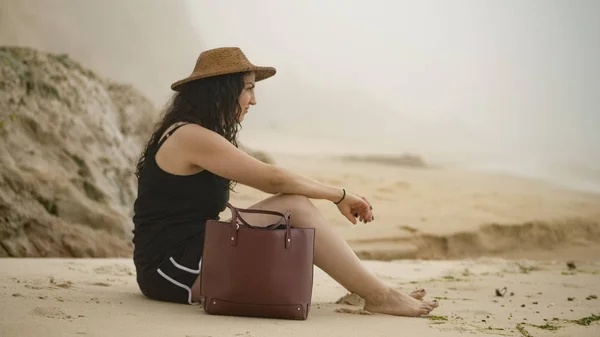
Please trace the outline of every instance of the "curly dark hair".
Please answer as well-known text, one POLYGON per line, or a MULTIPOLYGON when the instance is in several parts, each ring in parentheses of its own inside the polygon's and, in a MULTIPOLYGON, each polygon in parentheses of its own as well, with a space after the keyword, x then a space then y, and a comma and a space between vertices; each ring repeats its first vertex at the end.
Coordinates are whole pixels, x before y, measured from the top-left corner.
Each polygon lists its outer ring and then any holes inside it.
MULTIPOLYGON (((181 86, 180 90, 174 94, 161 119, 157 124, 137 163, 135 174, 139 180, 149 149, 158 142, 160 138, 171 125, 180 122, 194 123, 220 134, 238 148, 237 136, 241 126, 238 118, 241 111, 238 99, 245 85, 244 76, 248 73, 236 73, 216 76, 189 82, 181 86)), ((231 189, 235 182, 229 182, 231 189)))

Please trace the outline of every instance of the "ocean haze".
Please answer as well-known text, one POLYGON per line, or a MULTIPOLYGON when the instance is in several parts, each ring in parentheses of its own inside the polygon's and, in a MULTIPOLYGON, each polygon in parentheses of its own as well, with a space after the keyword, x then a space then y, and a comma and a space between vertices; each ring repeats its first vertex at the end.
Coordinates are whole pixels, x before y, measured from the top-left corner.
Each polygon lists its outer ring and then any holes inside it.
POLYGON ((258 105, 252 108, 244 124, 250 135, 275 130, 280 133, 347 142, 350 151, 356 143, 371 144, 370 151, 418 152, 447 160, 453 157, 465 166, 497 170, 542 177, 558 175, 566 179, 585 168, 584 186, 600 183, 600 133, 600 22, 596 19, 600 11, 600 1, 368 1, 317 1, 285 2, 270 0, 255 2, 226 1, 188 1, 191 19, 206 48, 234 45, 242 48, 254 63, 276 66, 279 74, 257 86, 258 105))
POLYGON ((256 87, 258 105, 251 108, 242 132, 243 143, 269 151, 300 153, 414 153, 444 165, 493 170, 563 181, 567 185, 600 190, 600 69, 600 1, 429 1, 308 1, 296 2, 267 0, 252 2, 224 1, 152 1, 0 0, 0 44, 28 46, 56 53, 65 53, 103 76, 135 86, 161 109, 172 93, 169 84, 190 74, 199 51, 215 47, 239 45, 255 64, 276 66, 279 74, 256 87))

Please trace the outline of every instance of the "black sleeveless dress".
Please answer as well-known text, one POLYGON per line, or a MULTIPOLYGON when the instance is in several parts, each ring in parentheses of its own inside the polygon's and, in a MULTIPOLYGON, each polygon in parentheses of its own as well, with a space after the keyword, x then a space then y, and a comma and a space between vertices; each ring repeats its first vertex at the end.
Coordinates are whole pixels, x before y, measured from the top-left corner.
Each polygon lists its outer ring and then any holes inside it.
POLYGON ((134 205, 133 229, 134 263, 136 267, 138 285, 145 296, 157 300, 193 304, 191 296, 191 286, 199 275, 204 241, 205 222, 209 219, 219 219, 219 213, 224 210, 229 199, 229 181, 206 170, 197 174, 184 176, 171 174, 161 169, 156 163, 155 156, 164 141, 183 125, 179 125, 173 129, 159 142, 149 148, 138 182, 138 195, 134 205))

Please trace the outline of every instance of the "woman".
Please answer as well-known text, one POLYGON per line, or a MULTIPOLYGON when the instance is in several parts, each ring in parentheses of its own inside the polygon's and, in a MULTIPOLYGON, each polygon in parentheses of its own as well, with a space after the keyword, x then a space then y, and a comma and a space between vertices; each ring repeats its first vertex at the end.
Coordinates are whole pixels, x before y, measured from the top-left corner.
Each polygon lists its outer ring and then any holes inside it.
MULTIPOLYGON (((271 67, 258 67, 250 63, 239 48, 218 48, 201 53, 190 76, 173 84, 172 88, 176 93, 171 104, 147 144, 137 165, 138 195, 134 208, 134 259, 139 287, 146 296, 157 300, 195 304, 199 301, 200 266, 204 239, 204 222, 209 219, 218 219, 229 198, 229 189, 237 182, 274 195, 256 204, 250 208, 292 212, 292 226, 316 228, 314 263, 350 291, 365 298, 365 310, 392 315, 415 316, 427 314, 437 306, 437 302, 420 301, 425 294, 424 290, 413 292, 410 296, 399 293, 385 284, 366 269, 344 240, 332 230, 323 217, 309 199, 327 199, 336 205, 343 216, 356 225, 358 220, 366 223, 374 220, 372 208, 366 199, 338 188, 325 185, 282 168, 259 161, 237 148, 236 138, 239 126, 251 107, 256 104, 254 89, 256 83, 274 75, 276 71, 271 67)), ((274 220, 267 215, 248 215, 246 219, 255 225, 269 225, 274 220)))

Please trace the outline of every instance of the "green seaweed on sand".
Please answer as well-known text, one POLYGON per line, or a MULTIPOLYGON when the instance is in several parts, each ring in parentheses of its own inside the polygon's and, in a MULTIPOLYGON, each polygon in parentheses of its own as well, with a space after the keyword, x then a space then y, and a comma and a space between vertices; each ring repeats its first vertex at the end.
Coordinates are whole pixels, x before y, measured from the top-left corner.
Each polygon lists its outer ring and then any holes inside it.
POLYGON ((599 270, 579 269, 578 270, 574 270, 564 271, 561 272, 561 275, 565 276, 569 276, 573 275, 582 274, 596 275, 600 274, 600 270, 599 270))
POLYGON ((546 323, 547 324, 541 325, 528 324, 528 325, 541 329, 553 331, 557 330, 561 327, 559 326, 558 326, 546 323))
POLYGON ((455 277, 450 275, 447 275, 442 277, 442 279, 443 279, 450 282, 454 281, 457 282, 466 282, 470 281, 468 279, 460 278, 455 277))
POLYGON ((452 298, 446 297, 435 296, 432 298, 439 300, 452 300, 452 298))
POLYGON ((445 316, 438 316, 432 315, 434 316, 428 316, 429 319, 435 321, 448 321, 448 318, 445 316))
POLYGON ((515 264, 519 267, 520 273, 527 274, 528 274, 533 271, 537 271, 541 270, 541 268, 535 265, 529 266, 519 263, 517 263, 515 264))
POLYGON ((442 296, 434 296, 431 298, 438 300, 451 300, 455 301, 457 300, 466 301, 470 301, 473 299, 465 298, 453 298, 442 296))
POLYGON ((527 337, 533 337, 528 332, 521 324, 517 324, 516 327, 516 329, 520 332, 522 336, 527 337))
POLYGON ((600 315, 596 315, 592 314, 591 316, 581 318, 577 320, 568 320, 571 322, 584 326, 589 326, 592 322, 600 320, 600 315))

